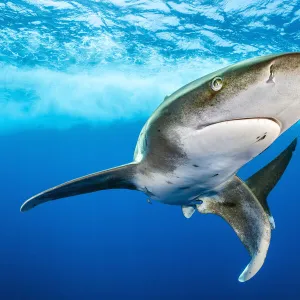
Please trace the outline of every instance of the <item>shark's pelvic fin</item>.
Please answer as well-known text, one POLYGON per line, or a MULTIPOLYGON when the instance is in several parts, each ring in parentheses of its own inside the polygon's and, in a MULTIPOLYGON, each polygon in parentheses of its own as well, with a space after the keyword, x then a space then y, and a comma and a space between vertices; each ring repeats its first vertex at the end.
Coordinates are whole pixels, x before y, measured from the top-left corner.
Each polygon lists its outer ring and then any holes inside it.
POLYGON ((184 217, 189 218, 187 219, 191 218, 195 211, 195 207, 193 206, 182 206, 182 210, 184 217))
POLYGON ((47 190, 41 193, 34 196, 26 201, 21 207, 21 212, 27 211, 31 209, 40 204, 44 203, 48 201, 62 198, 69 197, 81 194, 89 193, 101 190, 110 189, 128 189, 135 190, 136 187, 132 180, 135 174, 137 164, 133 163, 125 165, 103 171, 87 175, 70 181, 47 190))
POLYGON ((262 266, 264 262, 269 246, 271 235, 271 229, 268 217, 263 208, 255 196, 242 180, 235 176, 234 178, 227 183, 219 194, 213 197, 201 198, 202 204, 197 205, 197 210, 201 213, 213 213, 219 215, 229 223, 236 233, 248 251, 252 258, 251 261, 240 276, 239 281, 243 282, 248 280, 256 274, 262 266))
POLYGON ((267 202, 267 198, 269 194, 278 182, 285 171, 292 157, 293 151, 295 150, 297 143, 297 139, 293 139, 295 140, 282 152, 272 161, 267 165, 249 178, 246 183, 251 190, 255 195, 265 210, 269 217, 269 219, 273 230, 275 227, 275 223, 267 202))

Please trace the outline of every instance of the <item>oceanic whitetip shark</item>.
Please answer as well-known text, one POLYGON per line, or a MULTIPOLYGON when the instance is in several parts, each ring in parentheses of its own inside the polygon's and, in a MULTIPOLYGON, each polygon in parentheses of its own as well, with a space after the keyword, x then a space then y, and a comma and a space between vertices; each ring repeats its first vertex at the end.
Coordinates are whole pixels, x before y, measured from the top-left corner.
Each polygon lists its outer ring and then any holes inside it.
POLYGON ((263 264, 269 247, 271 232, 274 222, 265 198, 279 179, 291 157, 295 142, 284 152, 271 163, 245 182, 236 176, 237 171, 244 165, 266 149, 284 132, 300 119, 300 53, 284 53, 255 58, 238 63, 207 75, 184 86, 165 99, 144 125, 137 142, 133 162, 107 170, 82 177, 47 190, 27 200, 21 207, 21 211, 26 211, 40 204, 48 201, 106 189, 121 188, 142 191, 151 199, 165 204, 181 206, 185 217, 190 218, 196 209, 201 213, 213 213, 221 216, 230 224, 252 257, 251 261, 239 277, 240 282, 248 280, 256 274, 263 264))

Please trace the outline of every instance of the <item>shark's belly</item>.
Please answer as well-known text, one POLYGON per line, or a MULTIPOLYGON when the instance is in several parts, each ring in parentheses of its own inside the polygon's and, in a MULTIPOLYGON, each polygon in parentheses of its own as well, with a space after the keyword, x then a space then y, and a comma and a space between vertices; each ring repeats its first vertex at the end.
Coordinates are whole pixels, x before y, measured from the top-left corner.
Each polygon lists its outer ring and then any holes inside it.
POLYGON ((192 130, 188 128, 173 128, 180 137, 181 148, 185 154, 186 159, 178 165, 174 171, 167 173, 160 173, 160 172, 139 176, 137 184, 145 189, 152 198, 165 203, 174 204, 185 204, 198 196, 214 191, 231 177, 246 163, 266 149, 280 134, 280 126, 274 121, 269 119, 259 118, 257 119, 246 119, 223 122, 208 126, 199 130, 192 130))

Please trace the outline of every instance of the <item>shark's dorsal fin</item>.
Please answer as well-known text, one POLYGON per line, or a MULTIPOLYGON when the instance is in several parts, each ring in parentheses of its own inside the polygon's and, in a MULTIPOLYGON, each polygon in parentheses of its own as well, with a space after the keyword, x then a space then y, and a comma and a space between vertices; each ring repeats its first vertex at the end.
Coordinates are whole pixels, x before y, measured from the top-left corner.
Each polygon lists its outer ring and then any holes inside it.
POLYGON ((297 139, 294 139, 292 143, 272 161, 267 165, 249 178, 246 183, 251 190, 255 195, 265 210, 269 217, 273 229, 275 228, 275 224, 267 202, 267 198, 269 194, 278 182, 286 169, 291 159, 294 150, 295 150, 297 143, 297 139))
POLYGON ((219 215, 230 224, 248 251, 252 258, 251 261, 240 276, 239 281, 243 282, 248 280, 256 274, 262 266, 264 262, 269 246, 271 234, 271 227, 266 213, 255 196, 242 180, 236 176, 226 183, 226 184, 218 194, 211 197, 201 197, 202 204, 197 205, 197 210, 201 213, 211 213, 219 215))

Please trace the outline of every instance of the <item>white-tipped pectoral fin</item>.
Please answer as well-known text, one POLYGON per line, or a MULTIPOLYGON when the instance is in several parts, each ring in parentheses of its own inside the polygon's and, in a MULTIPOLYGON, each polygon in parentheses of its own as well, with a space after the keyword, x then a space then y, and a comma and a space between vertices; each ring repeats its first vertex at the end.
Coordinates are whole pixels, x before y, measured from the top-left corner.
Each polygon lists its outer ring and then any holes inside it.
POLYGON ((259 246, 259 250, 252 254, 252 258, 250 262, 246 267, 239 277, 238 279, 240 282, 244 282, 252 278, 260 269, 264 263, 267 253, 269 245, 269 240, 263 240, 259 246))
POLYGON ((259 271, 263 264, 266 257, 269 246, 271 234, 271 225, 268 216, 257 199, 251 191, 238 177, 235 177, 231 180, 230 180, 218 195, 210 198, 200 198, 204 203, 197 205, 197 210, 201 213, 213 213, 219 215, 230 224, 250 254, 252 259, 240 276, 238 281, 243 282, 249 280, 259 271))
MULTIPOLYGON (((239 277, 239 282, 244 282, 252 278, 259 270, 262 266, 265 260, 269 246, 270 240, 270 238, 268 234, 268 226, 266 226, 265 229, 267 234, 261 238, 260 243, 258 246, 258 250, 252 254, 252 259, 245 269, 244 270, 239 277)), ((273 217, 272 216, 268 216, 268 217, 270 224, 271 229, 275 229, 275 222, 273 217)))

